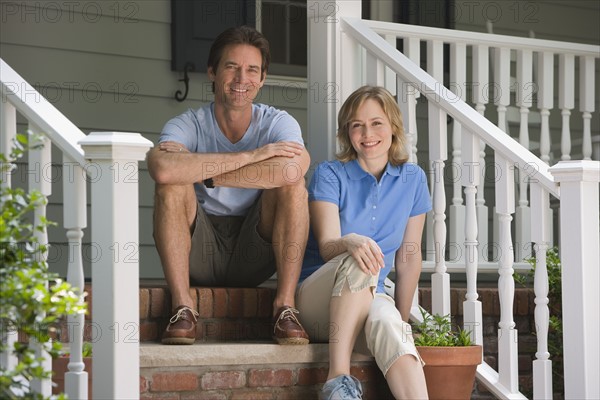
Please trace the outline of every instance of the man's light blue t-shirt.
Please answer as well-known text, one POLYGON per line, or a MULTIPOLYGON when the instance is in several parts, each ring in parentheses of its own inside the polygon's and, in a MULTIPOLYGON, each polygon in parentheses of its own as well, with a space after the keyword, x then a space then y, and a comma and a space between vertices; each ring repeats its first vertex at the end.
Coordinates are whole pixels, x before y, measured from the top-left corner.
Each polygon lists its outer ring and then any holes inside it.
MULTIPOLYGON (((417 164, 407 163, 397 166, 388 164, 379 182, 374 176, 363 170, 357 160, 344 163, 337 161, 328 161, 320 164, 315 171, 309 186, 309 201, 325 201, 338 205, 342 237, 350 232, 366 236, 376 241, 384 254, 385 268, 380 271, 377 292, 384 292, 384 282, 394 263, 395 253, 400 247, 409 218, 427 212, 431 209, 431 200, 424 171, 417 164)), ((300 279, 303 280, 323 265, 324 261, 320 256, 317 243, 311 228, 300 279)))
MULTIPOLYGON (((230 142, 221 131, 216 120, 214 112, 214 102, 196 110, 190 110, 168 121, 161 132, 159 142, 174 141, 183 144, 190 152, 201 153, 221 153, 250 151, 274 142, 285 141, 291 141, 303 144, 300 126, 296 120, 286 112, 267 105, 257 103, 252 105, 252 119, 249 127, 241 140, 236 143, 230 142)), ((195 183, 196 197, 207 214, 222 216, 244 216, 260 194, 260 189, 246 189, 219 187, 212 189, 207 189, 201 184, 195 183)), ((258 168, 254 174, 242 178, 251 180, 257 178, 258 168)), ((206 165, 205 168, 217 169, 217 165, 206 165)))

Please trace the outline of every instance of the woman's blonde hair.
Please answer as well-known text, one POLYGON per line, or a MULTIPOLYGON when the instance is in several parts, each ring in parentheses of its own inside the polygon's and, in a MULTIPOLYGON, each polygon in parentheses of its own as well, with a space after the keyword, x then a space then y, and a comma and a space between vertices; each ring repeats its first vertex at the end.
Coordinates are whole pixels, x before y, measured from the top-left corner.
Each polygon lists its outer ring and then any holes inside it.
POLYGON ((391 124, 392 132, 392 141, 388 156, 389 162, 396 166, 405 163, 408 159, 408 155, 406 151, 406 138, 404 134, 402 115, 394 98, 389 91, 382 87, 372 86, 363 86, 352 93, 343 104, 338 115, 338 126, 337 137, 340 149, 336 155, 337 159, 343 162, 347 162, 357 158, 357 153, 351 143, 349 136, 349 125, 355 116, 358 109, 367 99, 373 99, 379 103, 391 124))

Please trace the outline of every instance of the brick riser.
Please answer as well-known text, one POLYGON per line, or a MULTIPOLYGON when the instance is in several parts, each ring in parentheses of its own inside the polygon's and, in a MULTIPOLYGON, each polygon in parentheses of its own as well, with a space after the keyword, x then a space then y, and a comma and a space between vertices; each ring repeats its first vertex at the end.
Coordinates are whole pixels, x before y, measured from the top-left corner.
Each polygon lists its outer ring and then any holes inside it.
MULTIPOLYGON (((319 391, 327 375, 327 363, 316 363, 307 365, 278 365, 273 368, 263 365, 182 368, 168 371, 158 368, 142 368, 140 380, 141 399, 177 399, 186 400, 190 399, 221 400, 237 399, 260 400, 296 400, 317 399, 319 391)), ((372 362, 354 362, 350 373, 360 380, 364 391, 364 399, 382 400, 393 399, 382 374, 372 362)))
MULTIPOLYGON (((195 308, 200 314, 197 331, 197 340, 201 342, 259 340, 271 340, 271 321, 274 290, 266 288, 191 288, 190 292, 195 303, 195 308)), ((141 342, 159 341, 171 315, 171 303, 169 291, 166 287, 141 287, 140 292, 140 338, 141 342)))

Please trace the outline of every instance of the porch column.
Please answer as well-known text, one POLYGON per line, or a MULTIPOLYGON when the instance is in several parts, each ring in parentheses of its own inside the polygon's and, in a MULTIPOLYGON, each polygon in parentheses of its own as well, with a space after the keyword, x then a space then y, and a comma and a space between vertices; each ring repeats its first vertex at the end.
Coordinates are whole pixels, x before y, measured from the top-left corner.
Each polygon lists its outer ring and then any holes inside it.
POLYGON ((92 394, 95 399, 139 399, 139 256, 138 161, 143 160, 152 143, 137 133, 103 132, 93 132, 79 142, 85 153, 85 158, 90 161, 85 167, 91 187, 91 236, 93 248, 92 261, 92 285, 94 306, 92 318, 96 339, 93 343, 93 373, 92 394))
POLYGON ((562 267, 562 291, 565 397, 569 399, 600 399, 600 381, 597 374, 600 369, 600 348, 598 340, 600 329, 600 319, 597 309, 600 299, 598 288, 600 257, 598 249, 600 248, 599 198, 600 162, 585 160, 581 161, 562 161, 549 169, 560 186, 560 252, 562 267))
POLYGON ((343 37, 341 29, 341 17, 361 18, 361 0, 309 0, 307 4, 308 58, 308 86, 307 91, 308 131, 306 132, 307 146, 313 165, 323 161, 332 159, 336 151, 336 145, 337 113, 343 101, 351 91, 357 88, 351 81, 354 73, 342 73, 342 62, 346 70, 355 68, 358 58, 355 47, 348 39, 343 37))

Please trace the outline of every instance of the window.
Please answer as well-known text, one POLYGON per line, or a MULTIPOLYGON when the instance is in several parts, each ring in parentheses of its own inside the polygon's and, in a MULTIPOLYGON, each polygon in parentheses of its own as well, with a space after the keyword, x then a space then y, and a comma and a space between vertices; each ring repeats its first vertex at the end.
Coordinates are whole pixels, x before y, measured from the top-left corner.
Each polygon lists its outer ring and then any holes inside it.
POLYGON ((270 42, 272 59, 269 73, 275 75, 306 76, 307 54, 307 7, 306 0, 256 0, 256 28, 264 34, 270 42))

